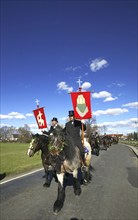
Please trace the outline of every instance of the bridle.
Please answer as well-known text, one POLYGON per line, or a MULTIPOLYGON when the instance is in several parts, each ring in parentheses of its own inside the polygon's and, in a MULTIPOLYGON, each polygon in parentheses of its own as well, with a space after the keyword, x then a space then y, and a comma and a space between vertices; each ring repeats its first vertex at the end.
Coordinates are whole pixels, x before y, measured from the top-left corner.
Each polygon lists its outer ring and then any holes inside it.
POLYGON ((28 149, 29 151, 30 149, 33 153, 34 155, 35 151, 35 148, 34 150, 33 144, 35 140, 36 139, 32 139, 32 140, 28 149))
POLYGON ((33 146, 32 145, 34 141, 34 140, 33 138, 28 149, 33 150, 34 150, 33 146))

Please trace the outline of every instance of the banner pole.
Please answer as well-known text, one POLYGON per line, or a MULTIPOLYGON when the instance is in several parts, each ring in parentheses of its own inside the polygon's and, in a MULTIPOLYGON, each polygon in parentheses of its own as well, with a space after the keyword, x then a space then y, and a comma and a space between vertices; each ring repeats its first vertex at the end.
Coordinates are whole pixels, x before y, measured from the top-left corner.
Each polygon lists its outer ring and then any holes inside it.
POLYGON ((84 148, 84 126, 82 122, 82 142, 84 148))

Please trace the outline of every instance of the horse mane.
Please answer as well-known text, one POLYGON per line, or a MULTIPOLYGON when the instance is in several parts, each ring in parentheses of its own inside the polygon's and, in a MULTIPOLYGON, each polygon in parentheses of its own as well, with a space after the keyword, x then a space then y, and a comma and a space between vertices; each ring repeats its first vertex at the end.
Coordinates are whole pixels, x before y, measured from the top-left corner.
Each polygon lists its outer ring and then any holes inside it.
POLYGON ((42 154, 48 154, 49 152, 48 146, 49 140, 47 136, 42 134, 38 134, 38 133, 33 136, 36 138, 38 138, 40 143, 41 147, 42 154))

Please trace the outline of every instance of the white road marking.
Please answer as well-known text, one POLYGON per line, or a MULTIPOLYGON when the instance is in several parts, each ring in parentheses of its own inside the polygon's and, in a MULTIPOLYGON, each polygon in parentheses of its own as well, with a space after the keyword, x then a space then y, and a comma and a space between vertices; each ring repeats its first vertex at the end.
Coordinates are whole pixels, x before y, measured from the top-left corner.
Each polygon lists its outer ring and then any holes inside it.
POLYGON ((38 172, 44 169, 45 168, 40 168, 40 169, 27 173, 13 178, 6 180, 0 183, 0 185, 1 185, 14 180, 17 179, 30 175, 36 172, 38 172))

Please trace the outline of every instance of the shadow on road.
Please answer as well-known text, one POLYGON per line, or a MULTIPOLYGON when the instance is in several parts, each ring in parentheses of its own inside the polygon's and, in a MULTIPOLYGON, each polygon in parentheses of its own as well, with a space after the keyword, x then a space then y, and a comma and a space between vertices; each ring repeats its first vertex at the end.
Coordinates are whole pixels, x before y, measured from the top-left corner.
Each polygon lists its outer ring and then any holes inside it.
MULTIPOLYGON (((69 220, 79 220, 78 218, 72 218, 69 220)), ((81 220, 85 220, 83 219, 79 219, 81 220)))
POLYGON ((6 173, 0 173, 0 181, 6 177, 6 173))

